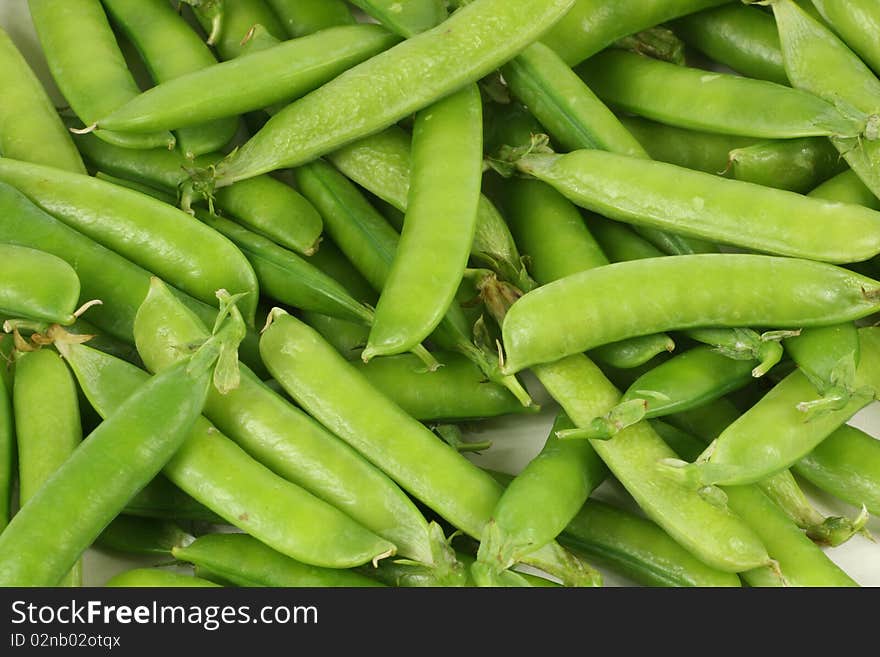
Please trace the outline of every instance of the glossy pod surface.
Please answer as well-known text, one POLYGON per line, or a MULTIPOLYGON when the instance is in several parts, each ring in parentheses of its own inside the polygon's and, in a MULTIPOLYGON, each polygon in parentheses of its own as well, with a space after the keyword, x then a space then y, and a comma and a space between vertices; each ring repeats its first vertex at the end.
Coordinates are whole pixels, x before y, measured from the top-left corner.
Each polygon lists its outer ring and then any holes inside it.
POLYGON ((74 269, 63 260, 51 254, 22 246, 0 244, 0 316, 16 319, 26 319, 68 325, 73 323, 80 292, 80 282, 74 269))

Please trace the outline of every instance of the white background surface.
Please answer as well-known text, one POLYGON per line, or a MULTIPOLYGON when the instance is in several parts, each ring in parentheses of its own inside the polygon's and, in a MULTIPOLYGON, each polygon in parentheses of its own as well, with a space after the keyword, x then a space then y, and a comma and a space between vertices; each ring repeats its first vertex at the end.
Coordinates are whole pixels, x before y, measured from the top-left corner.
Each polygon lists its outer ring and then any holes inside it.
MULTIPOLYGON (((482 455, 474 456, 473 460, 483 466, 514 473, 523 467, 542 447, 558 408, 533 377, 527 377, 528 386, 536 402, 542 404, 542 412, 538 415, 503 418, 482 423, 472 438, 492 440, 494 446, 482 455)), ((44 83, 57 104, 63 104, 62 98, 52 82, 29 19, 25 0, 0 0, 0 26, 9 33, 44 83)), ((863 536, 856 536, 847 543, 827 551, 828 556, 862 586, 880 586, 880 543, 873 543, 863 536)), ((118 572, 135 566, 158 564, 162 559, 123 556, 90 549, 84 559, 84 583, 88 586, 99 585, 118 572)), ((855 516, 857 509, 841 502, 803 482, 804 489, 819 509, 827 514, 855 516)), ((851 423, 875 436, 880 436, 880 403, 876 403, 857 415, 851 423)), ((593 495, 597 497, 629 505, 633 504, 615 481, 603 484, 593 495)), ((633 582, 602 568, 606 586, 627 586, 633 582)), ((880 518, 872 517, 868 525, 869 530, 880 538, 880 518)))

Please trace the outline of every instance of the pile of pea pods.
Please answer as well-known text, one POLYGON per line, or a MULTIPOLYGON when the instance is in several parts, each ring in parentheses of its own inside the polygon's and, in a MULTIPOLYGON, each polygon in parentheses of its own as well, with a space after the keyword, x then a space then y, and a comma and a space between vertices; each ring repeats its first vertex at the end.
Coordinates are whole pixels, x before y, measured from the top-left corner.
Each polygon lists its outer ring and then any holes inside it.
POLYGON ((602 585, 607 576, 641 586, 851 586, 880 583, 880 548, 868 541, 880 509, 880 440, 856 427, 880 391, 880 4, 873 0, 356 0, 22 0, 0 20, 32 23, 33 33, 0 32, 0 586, 538 587, 602 585), (549 426, 537 449, 503 472, 504 431, 549 426), (850 540, 865 555, 859 573, 844 571, 833 550, 850 540), (97 555, 113 555, 128 567, 108 578, 92 565, 97 555))

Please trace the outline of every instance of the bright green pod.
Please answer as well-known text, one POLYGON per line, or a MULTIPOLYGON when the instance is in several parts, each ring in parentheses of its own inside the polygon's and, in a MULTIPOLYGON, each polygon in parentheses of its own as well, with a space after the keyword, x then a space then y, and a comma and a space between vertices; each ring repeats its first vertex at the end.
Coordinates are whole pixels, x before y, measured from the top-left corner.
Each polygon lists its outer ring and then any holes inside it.
MULTIPOLYGON (((130 72, 99 0, 27 0, 30 14, 53 78, 67 101, 86 126, 92 125, 98 118, 111 112, 139 94, 140 90, 130 72)), ((129 134, 100 130, 98 136, 120 146, 131 148, 174 148, 175 137, 168 131, 141 131, 129 134)))
POLYGON ((289 37, 296 38, 304 36, 336 26, 354 24, 356 19, 344 1, 340 0, 268 0, 268 3, 283 24, 289 37))
POLYGON ((880 76, 880 45, 876 37, 880 32, 880 7, 871 0, 849 0, 845 2, 822 0, 813 0, 812 3, 822 16, 842 38, 876 73, 880 76))
POLYGON ((830 325, 854 320, 877 312, 880 283, 838 267, 812 261, 747 254, 711 254, 638 260, 595 269, 561 279, 528 293, 515 303, 504 320, 503 331, 506 361, 503 369, 511 374, 536 363, 545 363, 610 342, 664 330, 742 325, 793 328, 830 325), (702 281, 700 287, 692 285, 695 279, 702 281), (548 316, 554 316, 555 322, 546 322, 548 316))
POLYGON ((828 139, 807 137, 798 139, 770 141, 752 145, 730 151, 729 160, 733 177, 739 180, 804 194, 830 178, 844 171, 847 167, 837 150, 828 139))
POLYGON ((418 113, 414 128, 411 163, 412 177, 403 229, 377 304, 374 319, 362 358, 368 362, 372 357, 399 354, 409 351, 428 337, 439 324, 453 303, 467 265, 476 226, 482 176, 482 103, 477 85, 473 84, 418 113))
POLYGON ((277 40, 284 40, 286 36, 284 25, 265 0, 236 0, 232 2, 203 2, 199 0, 183 0, 193 7, 194 14, 208 35, 207 44, 213 46, 223 60, 232 60, 247 52, 247 44, 253 28, 258 25, 277 40))
POLYGON ((85 168, 68 132, 41 83, 7 33, 0 28, 0 86, 3 90, 3 102, 0 106, 0 155, 81 173, 85 173, 85 168))
POLYGON ((508 60, 540 36, 572 6, 574 0, 523 0, 514 8, 505 0, 475 0, 438 26, 411 38, 352 68, 307 96, 291 104, 270 119, 265 126, 213 171, 213 182, 216 187, 227 186, 237 181, 281 168, 299 166, 366 135, 379 131, 471 82, 475 82, 508 60))
MULTIPOLYGON (((158 84, 216 64, 216 58, 200 37, 165 0, 101 0, 111 18, 122 30, 137 49, 154 82, 158 84)), ((231 117, 176 130, 177 147, 185 157, 191 159, 199 155, 223 149, 232 139, 238 128, 238 117, 231 117)))
POLYGON ((730 3, 723 6, 698 12, 678 19, 672 25, 675 32, 689 45, 702 52, 716 62, 722 64, 747 77, 770 81, 787 86, 788 80, 785 71, 777 29, 771 16, 757 8, 747 7, 737 3, 730 3))
POLYGON ((435 27, 447 18, 446 3, 442 0, 409 0, 405 2, 400 2, 396 0, 353 0, 352 4, 358 7, 394 32, 406 38, 410 37, 435 27))
POLYGON ((192 541, 194 538, 173 521, 124 515, 119 515, 105 528, 97 538, 94 545, 102 549, 128 554, 170 556, 173 548, 184 545, 192 541))
POLYGON ((876 210, 880 210, 880 198, 868 189, 854 171, 849 170, 831 178, 814 189, 808 195, 812 197, 821 199, 861 205, 876 210))
POLYGON ((11 318, 69 325, 74 322, 80 293, 80 282, 76 272, 68 263, 52 254, 23 246, 0 244, 0 316, 11 318))
POLYGON ((582 150, 565 155, 535 154, 520 159, 517 164, 520 170, 550 184, 579 206, 613 219, 765 252, 835 263, 851 263, 869 259, 880 252, 880 213, 860 206, 828 202, 794 193, 689 170, 673 165, 597 151, 582 150))
POLYGON ((162 570, 157 568, 138 568, 122 572, 108 579, 102 586, 109 587, 124 587, 128 588, 139 587, 157 587, 162 588, 185 587, 217 587, 218 585, 205 579, 162 570))
POLYGON ((253 325, 258 295, 258 286, 252 267, 231 242, 184 212, 147 196, 98 179, 42 166, 1 158, 0 163, 0 180, 15 187, 38 206, 61 221, 202 301, 216 306, 216 290, 225 289, 232 294, 245 293, 239 304, 247 323, 253 325))
POLYGON ((352 570, 316 567, 299 562, 274 550, 248 535, 231 533, 205 534, 188 545, 175 547, 172 552, 175 559, 205 568, 236 586, 294 587, 382 587, 380 583, 352 570))

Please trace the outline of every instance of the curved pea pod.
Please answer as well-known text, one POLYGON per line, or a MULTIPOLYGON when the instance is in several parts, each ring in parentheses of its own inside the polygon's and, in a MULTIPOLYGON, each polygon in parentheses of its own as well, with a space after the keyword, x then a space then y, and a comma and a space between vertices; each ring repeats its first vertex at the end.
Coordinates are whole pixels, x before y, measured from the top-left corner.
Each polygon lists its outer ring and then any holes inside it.
MULTIPOLYGON (((786 469, 802 458, 872 400, 865 397, 855 397, 839 410, 826 412, 807 422, 802 411, 798 410, 798 404, 816 389, 804 373, 796 370, 777 385, 754 406, 726 429, 693 464, 671 463, 666 467, 668 474, 694 485, 735 485, 751 483, 786 469)), ((856 384, 876 391, 880 385, 877 374, 880 370, 880 328, 864 328, 859 330, 861 357, 855 377, 856 384)))
MULTIPOLYGON (((140 91, 127 66, 99 0, 27 0, 30 14, 53 78, 67 101, 86 126, 93 124, 96 119, 112 111, 138 95, 140 91)), ((170 132, 139 131, 135 133, 125 134, 102 130, 96 134, 101 138, 127 148, 173 148, 176 141, 170 132)))
POLYGON ((342 25, 353 24, 356 20, 346 3, 341 0, 268 0, 268 3, 283 24, 289 37, 296 38, 333 27, 342 25))
POLYGON ((711 7, 724 4, 727 0, 577 0, 573 8, 553 27, 542 37, 542 41, 552 47, 571 67, 609 46, 619 39, 679 17, 711 7))
POLYGON ((868 189, 854 171, 850 170, 837 175, 823 183, 811 191, 808 195, 812 197, 821 199, 861 205, 876 210, 880 210, 880 198, 868 189))
POLYGON ((506 360, 503 370, 512 373, 536 363, 552 362, 564 356, 637 335, 660 331, 708 326, 730 327, 734 324, 765 325, 794 328, 829 325, 868 316, 877 310, 880 283, 832 265, 791 258, 742 254, 711 254, 647 259, 615 264, 566 277, 526 294, 514 304, 503 321, 503 332, 506 360), (550 315, 556 319, 551 324, 544 320, 550 315), (702 284, 696 288, 693 283, 698 277, 702 284))
MULTIPOLYGON (((497 572, 506 570, 540 547, 554 540, 569 524, 592 492, 608 475, 608 469, 587 441, 568 442, 559 440, 555 432, 575 426, 563 412, 555 419, 548 438, 540 453, 526 465, 508 485, 495 506, 492 517, 484 532, 477 555, 478 561, 497 572)), ((583 381, 584 388, 588 390, 591 381, 583 381)))
MULTIPOLYGON (((742 578, 751 586, 859 586, 842 570, 814 543, 809 539, 784 511, 756 486, 750 485, 724 487, 722 496, 728 506, 748 523, 760 537, 774 561, 773 568, 762 567, 741 573, 742 578)), ((698 440, 683 432, 671 428, 664 432, 664 438, 679 455, 685 458, 693 458, 702 448, 698 440)))
POLYGON ((176 573, 155 568, 138 568, 122 572, 108 579, 102 586, 109 587, 156 587, 163 588, 186 587, 216 587, 220 585, 202 578, 176 573))
POLYGON ((812 3, 821 15, 842 38, 876 73, 880 74, 880 45, 877 41, 876 36, 880 31, 880 8, 870 0, 850 0, 844 3, 825 0, 813 0, 812 3))
POLYGON ((96 539, 94 545, 102 549, 129 554, 170 556, 173 548, 192 542, 194 538, 174 522, 167 520, 119 515, 106 527, 96 539))
POLYGON ((386 128, 413 112, 486 75, 538 38, 572 6, 574 0, 529 0, 519 3, 515 10, 504 0, 477 0, 455 13, 440 25, 407 40, 350 69, 327 84, 288 106, 270 119, 260 131, 215 169, 212 183, 219 188, 240 180, 281 168, 299 166, 359 138, 386 128))
POLYGON ((182 290, 211 305, 216 305, 215 290, 225 289, 233 294, 246 293, 240 303, 245 320, 252 325, 258 297, 258 288, 253 269, 234 245, 187 214, 150 197, 91 177, 4 158, 0 162, 0 180, 15 187, 38 206, 64 223, 166 280, 182 290))
POLYGON ((107 126, 122 131, 142 130, 147 126, 168 126, 175 129, 232 116, 281 103, 288 103, 318 88, 353 66, 383 51, 399 40, 381 27, 374 25, 352 25, 332 28, 320 33, 281 43, 230 61, 204 68, 162 83, 139 95, 124 105, 97 118, 99 130, 107 126))
MULTIPOLYGON (((137 49, 154 82, 158 84, 216 64, 217 60, 209 48, 170 4, 161 0, 101 0, 112 19, 122 30, 137 49)), ((237 117, 230 117, 182 129, 176 131, 177 145, 181 152, 188 158, 221 149, 227 145, 235 135, 238 125, 237 117)))
POLYGON ((772 17, 757 8, 747 7, 737 3, 730 4, 702 11, 678 19, 672 25, 675 31, 686 43, 702 52, 718 63, 723 64, 744 76, 787 85, 788 81, 785 71, 777 29, 772 17))
POLYGON ((866 508, 868 512, 876 516, 880 514, 880 441, 853 426, 843 425, 829 435, 808 454, 795 463, 792 468, 796 473, 821 489, 848 503, 866 508))
MULTIPOLYGON (((280 309, 273 309, 271 322, 263 334, 261 351, 275 378, 299 404, 396 481, 406 490, 456 527, 477 538, 482 534, 500 494, 500 486, 454 449, 440 440, 376 389, 313 330, 280 309), (338 385, 339 380, 348 382, 344 387, 338 385)), ((527 561, 556 574, 570 583, 594 583, 593 571, 566 554, 554 543, 529 555, 527 561)))
POLYGON ((795 88, 802 89, 828 101, 865 114, 867 118, 867 127, 862 135, 851 136, 837 135, 833 142, 854 171, 874 194, 880 196, 880 80, 856 54, 825 25, 793 2, 774 0, 771 4, 779 33, 787 76, 795 88))
POLYGON ((3 90, 3 102, 0 106, 0 152, 3 156, 43 164, 85 174, 85 168, 67 130, 61 121, 55 108, 42 85, 7 33, 0 28, 0 86, 3 90))
POLYGON ((402 3, 395 0, 353 0, 353 4, 357 6, 394 32, 404 37, 408 38, 432 28, 447 19, 446 3, 441 0, 412 0, 402 3))
POLYGON ((380 583, 352 570, 324 568, 301 563, 276 551, 245 534, 225 533, 203 535, 188 545, 173 547, 173 554, 175 559, 193 564, 197 567, 206 568, 212 573, 237 586, 294 587, 381 587, 380 583))
POLYGON ((612 568, 644 586, 676 587, 739 587, 741 580, 734 574, 720 571, 705 564, 672 539, 655 523, 595 499, 589 499, 560 535, 558 540, 567 547, 612 568))
MULTIPOLYGON (((371 384, 384 393, 412 417, 422 421, 466 421, 512 414, 531 413, 538 411, 536 407, 525 407, 504 387, 486 380, 479 368, 461 354, 450 352, 434 352, 444 366, 432 373, 427 373, 424 363, 412 353, 375 359, 367 363, 357 360, 351 361, 371 384)), ((315 327, 307 317, 306 322, 315 327)), ((315 329, 321 332, 320 326, 315 329)))
POLYGON ((279 17, 264 0, 237 0, 233 2, 203 2, 199 0, 184 0, 187 4, 191 5, 195 16, 208 35, 207 43, 215 48, 222 59, 229 60, 236 58, 247 52, 248 35, 255 25, 259 25, 278 41, 286 38, 285 28, 279 17))
POLYGON ((728 154, 733 177, 739 180, 800 193, 806 193, 831 177, 844 171, 847 167, 837 150, 827 139, 815 138, 803 138, 791 140, 782 140, 761 143, 733 150, 728 154))
POLYGON ((587 428, 571 430, 556 434, 561 438, 585 438, 606 439, 615 435, 621 430, 643 419, 661 417, 702 405, 746 385, 753 380, 752 371, 755 361, 731 359, 708 346, 698 346, 674 357, 639 377, 626 391, 618 404, 605 415, 596 418, 587 428))
MULTIPOLYGON (((36 351, 19 353, 16 359, 13 392, 13 403, 18 451, 19 495, 20 504, 25 505, 66 461, 82 441, 82 431, 77 389, 71 373, 57 352, 46 347, 36 351), (51 411, 47 411, 47 405, 51 405, 51 411)), ((82 581, 81 563, 77 562, 60 582, 61 586, 80 586, 82 581)))
POLYGON ((565 155, 533 154, 520 159, 516 165, 521 171, 552 185, 577 205, 613 219, 765 252, 836 263, 851 263, 869 259, 880 252, 880 213, 860 206, 827 202, 786 191, 720 177, 664 163, 647 161, 599 151, 582 150, 565 155))
POLYGON ((80 294, 80 282, 76 272, 67 262, 49 253, 30 248, 8 244, 0 244, 0 315, 12 318, 67 325, 72 324, 76 318, 75 314, 80 294))

